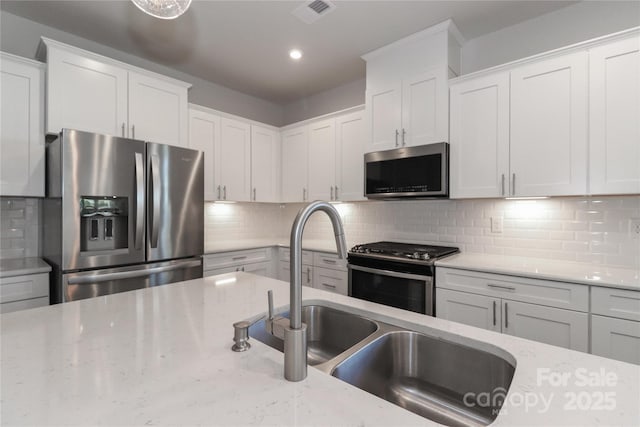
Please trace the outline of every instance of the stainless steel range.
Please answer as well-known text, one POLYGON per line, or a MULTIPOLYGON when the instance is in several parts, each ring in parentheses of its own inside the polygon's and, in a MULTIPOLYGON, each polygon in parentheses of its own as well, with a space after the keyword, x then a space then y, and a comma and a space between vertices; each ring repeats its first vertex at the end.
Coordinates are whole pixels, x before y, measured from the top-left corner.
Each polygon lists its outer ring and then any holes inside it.
POLYGON ((349 252, 348 259, 349 283, 349 296, 433 316, 435 312, 434 302, 435 276, 435 261, 452 254, 459 252, 459 248, 451 247, 401 243, 391 242, 377 242, 354 246, 349 252))

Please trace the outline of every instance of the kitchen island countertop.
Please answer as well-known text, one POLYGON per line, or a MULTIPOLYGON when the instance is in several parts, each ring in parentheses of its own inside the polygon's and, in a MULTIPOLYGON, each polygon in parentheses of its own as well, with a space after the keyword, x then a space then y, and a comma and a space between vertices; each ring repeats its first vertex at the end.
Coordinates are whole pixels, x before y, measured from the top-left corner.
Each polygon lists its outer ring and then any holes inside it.
MULTIPOLYGON (((250 351, 239 353, 231 352, 232 323, 266 311, 266 290, 273 289, 276 307, 288 304, 288 283, 244 273, 232 273, 163 286, 1 315, 2 422, 8 425, 112 425, 116 424, 139 425, 436 425, 432 422, 312 368, 305 381, 293 383, 283 380, 283 354, 253 339, 250 351)), ((518 365, 503 411, 492 425, 635 425, 640 418, 640 367, 599 357, 550 346, 305 287, 302 298, 350 306, 371 313, 371 317, 393 321, 400 326, 411 326, 422 332, 480 346, 488 351, 511 355, 518 365), (572 410, 569 395, 583 394, 590 400, 602 392, 613 393, 615 408, 611 410, 572 410), (604 374, 614 378, 613 383, 585 386, 578 384, 580 370, 593 375, 604 374), (551 402, 546 408, 540 403, 527 409, 523 401, 528 396, 543 396, 551 402), (563 385, 554 384, 547 376, 551 371, 563 375, 569 380, 563 385)))

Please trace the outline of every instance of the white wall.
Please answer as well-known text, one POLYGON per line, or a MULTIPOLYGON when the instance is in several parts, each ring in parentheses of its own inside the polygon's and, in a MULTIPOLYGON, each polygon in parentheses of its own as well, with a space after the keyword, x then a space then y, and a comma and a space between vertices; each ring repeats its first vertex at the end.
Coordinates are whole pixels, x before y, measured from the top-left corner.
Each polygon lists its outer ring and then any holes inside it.
POLYGON ((640 25, 640 1, 583 1, 578 3, 541 16, 468 41, 463 47, 461 53, 461 73, 466 74, 529 56, 640 25))
POLYGON ((0 10, 0 50, 24 57, 34 58, 41 36, 43 36, 143 68, 188 82, 193 85, 189 92, 189 102, 209 107, 214 109, 276 126, 280 126, 282 122, 282 106, 256 97, 245 94, 176 70, 74 35, 0 10))
POLYGON ((283 125, 286 125, 352 107, 365 103, 365 93, 366 81, 364 78, 298 100, 285 105, 283 109, 283 125))

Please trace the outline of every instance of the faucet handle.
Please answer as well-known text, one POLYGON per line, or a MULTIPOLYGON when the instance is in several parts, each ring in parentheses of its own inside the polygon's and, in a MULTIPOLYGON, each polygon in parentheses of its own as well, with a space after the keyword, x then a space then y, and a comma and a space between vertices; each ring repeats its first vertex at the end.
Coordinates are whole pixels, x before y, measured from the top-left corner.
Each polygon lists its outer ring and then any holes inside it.
POLYGON ((273 311, 274 313, 273 304, 273 292, 274 291, 270 290, 267 292, 268 296, 268 319, 271 320, 274 318, 273 311))

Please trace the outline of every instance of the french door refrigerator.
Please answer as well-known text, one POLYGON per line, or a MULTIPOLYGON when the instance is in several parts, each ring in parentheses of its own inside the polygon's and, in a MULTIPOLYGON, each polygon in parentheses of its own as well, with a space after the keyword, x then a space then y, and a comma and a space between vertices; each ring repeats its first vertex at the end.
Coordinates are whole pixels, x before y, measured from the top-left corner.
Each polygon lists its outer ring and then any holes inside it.
POLYGON ((204 246, 204 156, 202 152, 178 147, 67 129, 63 129, 59 136, 46 146, 47 178, 47 197, 43 203, 43 256, 52 266, 51 303, 59 303, 159 285, 202 277, 202 257, 204 246))

